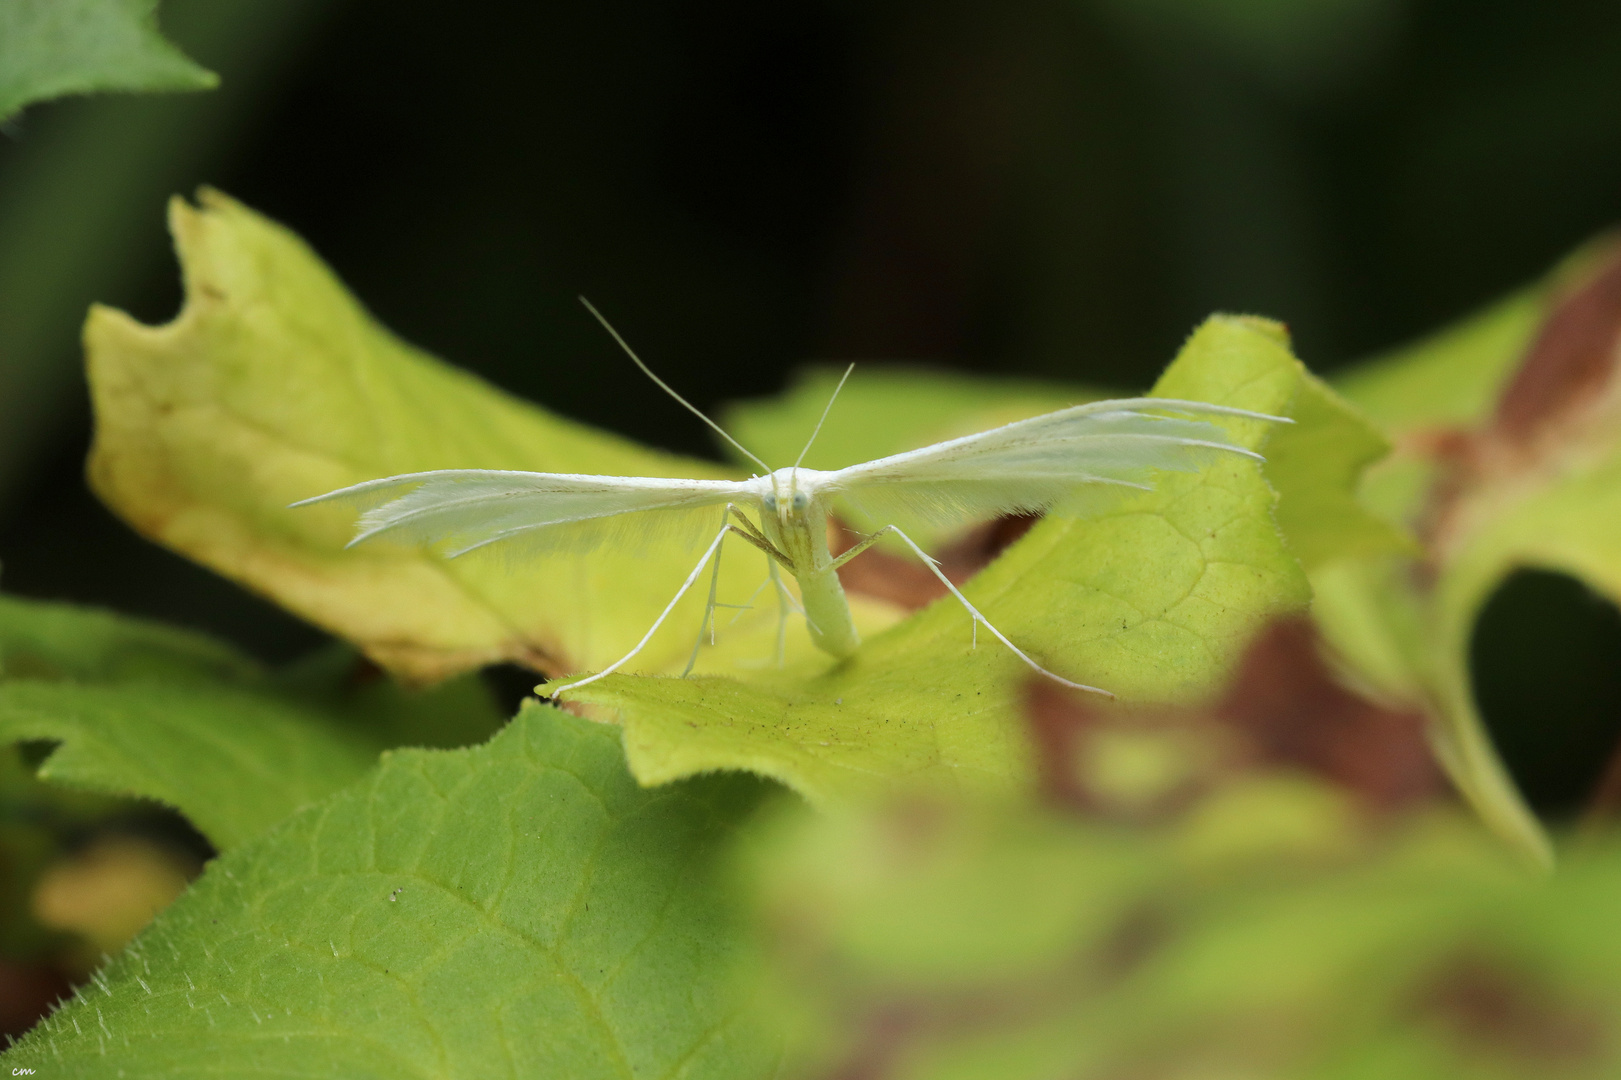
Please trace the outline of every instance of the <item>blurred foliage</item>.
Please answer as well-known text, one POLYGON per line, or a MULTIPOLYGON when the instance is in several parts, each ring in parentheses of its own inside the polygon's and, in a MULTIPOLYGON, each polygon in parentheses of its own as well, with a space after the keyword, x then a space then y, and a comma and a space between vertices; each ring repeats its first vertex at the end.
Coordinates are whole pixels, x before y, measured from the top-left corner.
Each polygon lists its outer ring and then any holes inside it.
POLYGON ((1051 814, 989 816, 954 807, 907 805, 870 818, 805 821, 762 844, 760 889, 765 931, 779 971, 778 999, 797 1030, 806 1060, 800 1075, 890 1078, 1209 1077, 1611 1077, 1619 1065, 1614 1034, 1621 1026, 1621 953, 1609 915, 1621 880, 1613 844, 1577 855, 1553 880, 1526 876, 1482 833, 1444 812, 1377 824, 1361 819, 1340 796, 1282 775, 1236 782, 1164 822, 1140 828, 1051 814))
POLYGON ((160 35, 156 27, 156 0, 10 0, 0 8, 0 121, 8 118, 28 104, 65 95, 105 91, 160 91, 212 89, 218 77, 193 63, 160 35))
POLYGON ((1306 622, 1277 625, 1257 640, 1224 696, 1201 707, 1172 711, 1100 707, 1050 690, 1032 696, 1029 715, 1047 777, 1041 804, 1014 811, 910 797, 865 814, 777 814, 755 824, 737 872, 755 899, 772 1000, 796 1044, 794 1076, 900 1078, 1322 1077, 1326 1078, 1605 1077, 1621 1066, 1621 948, 1609 917, 1621 879, 1613 835, 1590 834, 1553 875, 1536 874, 1444 799, 1427 764, 1418 715, 1387 711, 1337 684, 1306 622))

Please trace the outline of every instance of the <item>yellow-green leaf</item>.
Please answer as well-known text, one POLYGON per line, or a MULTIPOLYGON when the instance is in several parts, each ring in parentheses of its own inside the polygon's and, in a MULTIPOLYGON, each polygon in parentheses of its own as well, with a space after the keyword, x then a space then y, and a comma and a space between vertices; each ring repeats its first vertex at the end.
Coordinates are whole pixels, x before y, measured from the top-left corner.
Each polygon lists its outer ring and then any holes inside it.
POLYGON ((1304 376, 1291 416, 1295 424, 1279 429, 1267 446, 1266 475, 1281 494, 1276 518, 1294 553, 1309 572, 1338 559, 1414 550, 1414 542, 1403 530, 1364 507, 1357 490, 1364 469, 1385 457, 1391 447, 1367 418, 1315 376, 1304 376))
MULTIPOLYGON (((647 476, 716 477, 732 474, 715 464, 652 451, 522 402, 403 343, 374 320, 311 251, 293 234, 216 192, 203 191, 199 209, 176 199, 169 214, 185 276, 186 304, 174 323, 151 328, 107 307, 93 309, 85 331, 96 432, 88 473, 99 496, 137 530, 356 644, 381 664, 409 678, 428 681, 495 661, 515 661, 551 673, 599 668, 622 656, 646 631, 695 563, 699 552, 668 544, 521 560, 481 552, 451 562, 419 549, 376 543, 345 551, 355 514, 338 505, 289 510, 289 503, 362 480, 436 468, 493 468, 647 476)), ((696 633, 704 600, 696 589, 641 656, 645 670, 659 670, 684 660, 696 633)), ((741 662, 762 662, 771 656, 774 620, 766 609, 745 613, 728 635, 741 662)), ((728 557, 721 573, 725 597, 741 601, 765 574, 759 559, 728 557)), ((809 650, 808 635, 795 626, 789 644, 796 653, 809 650)), ((870 626, 893 618, 881 605, 867 604, 870 626)), ((537 363, 569 363, 537 344, 537 363)), ((732 654, 709 654, 705 664, 729 669, 732 654)))

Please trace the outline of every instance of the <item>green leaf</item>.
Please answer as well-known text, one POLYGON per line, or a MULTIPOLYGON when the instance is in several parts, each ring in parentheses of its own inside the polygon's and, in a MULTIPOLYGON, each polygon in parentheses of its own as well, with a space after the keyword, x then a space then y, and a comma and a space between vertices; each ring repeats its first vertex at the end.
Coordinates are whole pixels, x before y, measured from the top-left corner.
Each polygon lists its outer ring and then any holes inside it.
POLYGON ((0 595, 0 677, 116 683, 143 679, 184 683, 252 680, 263 675, 257 663, 216 639, 174 627, 74 604, 41 602, 0 595))
POLYGON ((52 1076, 166 1077, 200 1070, 242 1075, 314 1073, 343 1076, 761 1077, 775 1074, 781 1040, 760 1023, 741 982, 752 954, 713 878, 716 851, 765 790, 748 778, 709 778, 658 792, 641 791, 625 772, 613 731, 534 706, 486 746, 457 751, 410 751, 393 754, 365 781, 309 809, 261 840, 214 862, 201 880, 60 1011, 31 1031, 0 1063, 52 1076))
MULTIPOLYGON (((954 599, 946 598, 864 644, 855 656, 839 664, 752 675, 748 682, 714 677, 679 679, 614 675, 570 695, 571 700, 612 709, 624 725, 626 752, 637 777, 649 785, 713 769, 743 768, 779 779, 819 803, 903 781, 1005 793, 1028 783, 1030 763, 1020 718, 1028 669, 988 634, 972 649, 970 620, 954 599)), ((1108 689, 1127 701, 1185 701, 1213 692, 1253 631, 1272 616, 1305 606, 1309 595, 1304 575, 1273 524, 1274 495, 1254 461, 1233 457, 1195 474, 1165 474, 1155 488, 1092 520, 1048 516, 963 589, 973 603, 1013 641, 1064 676, 1108 689)), ((1276 413, 1288 410, 1304 371, 1290 354, 1279 328, 1256 320, 1214 317, 1194 334, 1155 392, 1276 413)), ((1271 425, 1234 419, 1226 424, 1241 445, 1260 446, 1271 425)))
POLYGON ((67 95, 107 91, 166 91, 211 89, 218 84, 217 76, 193 63, 158 33, 156 16, 157 0, 8 0, 0 6, 0 120, 31 103, 67 95))
POLYGON ((61 743, 37 770, 40 778, 88 791, 153 799, 179 810, 222 851, 261 833, 299 807, 357 779, 375 759, 379 747, 330 727, 321 716, 266 696, 220 686, 168 686, 156 683, 108 688, 13 679, 0 685, 0 742, 46 740, 61 743))
POLYGON ((487 691, 472 679, 451 683, 427 694, 406 692, 384 679, 351 686, 354 659, 337 653, 276 679, 230 649, 201 635, 80 607, 0 597, 0 743, 41 740, 59 744, 37 769, 40 778, 81 790, 156 800, 180 811, 222 851, 260 834, 301 806, 325 796, 359 777, 385 748, 407 742, 457 744, 487 737, 500 720, 487 691))
MULTIPOLYGON (((354 643, 385 668, 425 682, 494 662, 512 661, 553 673, 604 667, 631 650, 679 587, 699 555, 676 542, 514 561, 495 551, 448 561, 417 548, 377 543, 346 551, 356 515, 340 505, 290 510, 289 503, 367 479, 435 468, 493 468, 647 476, 720 477, 730 473, 711 463, 655 452, 549 414, 410 348, 378 325, 295 236, 216 192, 203 191, 200 210, 175 200, 170 217, 186 279, 186 303, 175 323, 149 328, 112 309, 94 308, 85 329, 96 430, 89 471, 96 493, 139 532, 253 589, 354 643)), ((686 660, 705 600, 694 590, 637 661, 650 671, 686 660)), ((728 635, 750 662, 770 656, 775 622, 764 608, 745 613, 728 635), (759 647, 743 646, 755 630, 759 647)), ((766 573, 760 558, 727 558, 720 583, 726 596, 742 601, 766 573)), ((796 654, 811 651, 807 633, 796 625, 789 642, 796 654)), ((869 625, 894 618, 887 610, 868 604, 869 625)), ((727 654, 705 654, 704 663, 730 669, 727 654)))

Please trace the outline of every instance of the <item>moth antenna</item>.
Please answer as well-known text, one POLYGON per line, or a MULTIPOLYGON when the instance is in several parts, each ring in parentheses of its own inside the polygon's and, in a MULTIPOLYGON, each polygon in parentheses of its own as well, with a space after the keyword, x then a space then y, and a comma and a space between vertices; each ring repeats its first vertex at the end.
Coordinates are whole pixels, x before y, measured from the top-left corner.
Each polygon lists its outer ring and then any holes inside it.
POLYGON ((807 442, 792 466, 797 470, 823 426, 832 407, 849 376, 853 371, 855 364, 851 363, 847 368, 833 392, 807 442))
POLYGON ((578 297, 583 306, 593 315, 643 373, 647 375, 653 382, 707 425, 740 452, 768 473, 772 471, 770 466, 743 446, 719 425, 684 398, 660 378, 641 360, 624 339, 595 307, 583 295, 578 297))

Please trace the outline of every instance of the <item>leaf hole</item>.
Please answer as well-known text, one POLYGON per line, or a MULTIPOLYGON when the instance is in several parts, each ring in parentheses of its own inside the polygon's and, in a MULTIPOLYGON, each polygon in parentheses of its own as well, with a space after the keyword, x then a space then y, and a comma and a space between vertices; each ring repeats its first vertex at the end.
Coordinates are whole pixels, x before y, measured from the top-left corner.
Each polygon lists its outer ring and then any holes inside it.
POLYGON ((1516 571, 1492 594, 1476 622, 1469 649, 1474 694, 1489 734, 1528 804, 1542 817, 1555 821, 1572 819, 1595 798, 1621 739, 1621 610, 1571 576, 1531 569, 1516 571))

